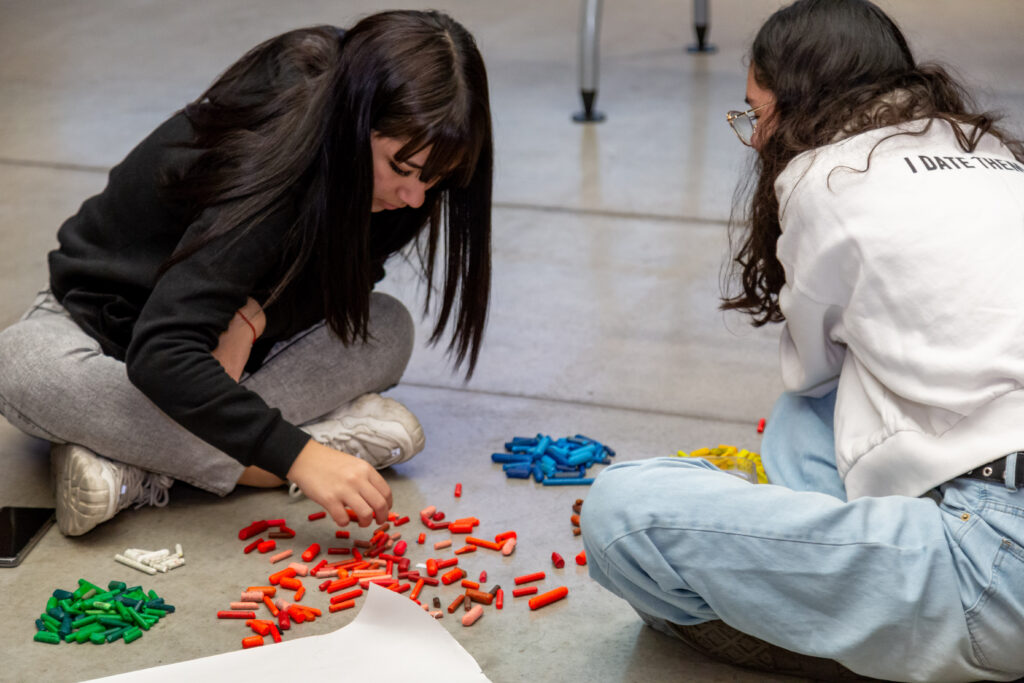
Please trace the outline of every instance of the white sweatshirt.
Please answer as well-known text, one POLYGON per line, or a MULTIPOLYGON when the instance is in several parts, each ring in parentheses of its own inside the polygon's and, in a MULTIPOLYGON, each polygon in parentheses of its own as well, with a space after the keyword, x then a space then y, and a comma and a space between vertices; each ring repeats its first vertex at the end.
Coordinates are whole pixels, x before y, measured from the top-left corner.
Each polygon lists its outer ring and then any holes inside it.
POLYGON ((938 119, 924 135, 886 137, 903 130, 923 130, 924 120, 863 133, 796 157, 776 179, 782 233, 776 248, 787 278, 778 300, 786 319, 781 341, 782 374, 786 390, 819 397, 838 385, 835 425, 837 466, 850 498, 896 494, 916 496, 966 471, 1024 447, 1024 166, 996 139, 987 135, 972 154, 965 153, 957 144, 950 126, 938 119))

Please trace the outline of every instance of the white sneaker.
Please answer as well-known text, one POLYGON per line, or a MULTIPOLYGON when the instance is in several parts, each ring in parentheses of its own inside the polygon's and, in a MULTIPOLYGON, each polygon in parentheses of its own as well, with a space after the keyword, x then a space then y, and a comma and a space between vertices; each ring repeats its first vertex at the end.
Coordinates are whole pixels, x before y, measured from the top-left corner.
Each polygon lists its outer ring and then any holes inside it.
POLYGON ((52 444, 51 449, 51 465, 56 481, 56 515, 59 531, 68 536, 76 536, 86 533, 99 524, 112 518, 121 510, 133 505, 138 508, 144 505, 166 506, 169 501, 169 489, 174 481, 171 477, 150 472, 137 467, 107 459, 77 444, 52 444))
MULTIPOLYGON (((359 457, 378 470, 407 461, 422 450, 425 444, 423 429, 417 418, 401 402, 369 392, 342 406, 315 423, 303 425, 301 429, 309 434, 316 441, 343 452, 359 457)), ((296 496, 298 488, 292 483, 289 494, 296 496)))

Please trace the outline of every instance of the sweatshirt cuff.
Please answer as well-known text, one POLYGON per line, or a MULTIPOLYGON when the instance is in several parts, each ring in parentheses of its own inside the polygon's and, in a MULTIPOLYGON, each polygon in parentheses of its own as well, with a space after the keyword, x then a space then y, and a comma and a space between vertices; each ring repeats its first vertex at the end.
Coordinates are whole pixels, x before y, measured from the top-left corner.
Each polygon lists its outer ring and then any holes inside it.
POLYGON ((311 439, 310 435, 303 431, 293 424, 280 420, 264 439, 258 450, 254 453, 253 464, 285 480, 289 470, 301 451, 311 439))

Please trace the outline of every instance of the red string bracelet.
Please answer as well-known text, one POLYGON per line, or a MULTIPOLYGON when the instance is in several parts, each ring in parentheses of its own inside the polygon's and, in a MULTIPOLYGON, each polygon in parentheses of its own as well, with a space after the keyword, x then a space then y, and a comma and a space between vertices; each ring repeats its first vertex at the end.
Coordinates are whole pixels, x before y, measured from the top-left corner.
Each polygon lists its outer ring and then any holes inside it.
POLYGON ((237 313, 242 319, 250 328, 252 332, 253 338, 251 344, 255 343, 257 336, 255 328, 251 321, 239 310, 237 313))

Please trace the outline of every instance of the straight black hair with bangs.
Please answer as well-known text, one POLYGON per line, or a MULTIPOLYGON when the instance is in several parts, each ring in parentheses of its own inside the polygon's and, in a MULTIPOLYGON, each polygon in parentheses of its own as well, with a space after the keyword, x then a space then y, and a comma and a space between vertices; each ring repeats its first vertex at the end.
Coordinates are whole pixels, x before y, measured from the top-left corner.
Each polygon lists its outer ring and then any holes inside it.
POLYGON ((371 134, 405 140, 397 156, 401 162, 429 146, 431 151, 419 177, 426 182, 439 178, 420 207, 395 210, 402 232, 416 238, 427 288, 424 310, 429 312, 441 239, 445 258, 441 300, 430 342, 436 344, 454 319, 449 351, 457 365, 468 359, 467 377, 475 367, 486 321, 490 287, 490 249, 493 143, 486 68, 469 31, 445 14, 432 11, 392 11, 370 15, 345 32, 324 26, 291 31, 260 44, 233 65, 185 111, 197 133, 194 147, 202 151, 197 161, 180 176, 167 179, 169 195, 188 201, 195 212, 218 205, 216 217, 201 238, 177 251, 165 269, 230 231, 241 240, 249 227, 291 203, 302 208, 283 244, 290 263, 264 305, 277 300, 293 280, 312 269, 321 286, 326 323, 345 343, 366 338, 373 273, 370 246, 373 188, 371 134))

